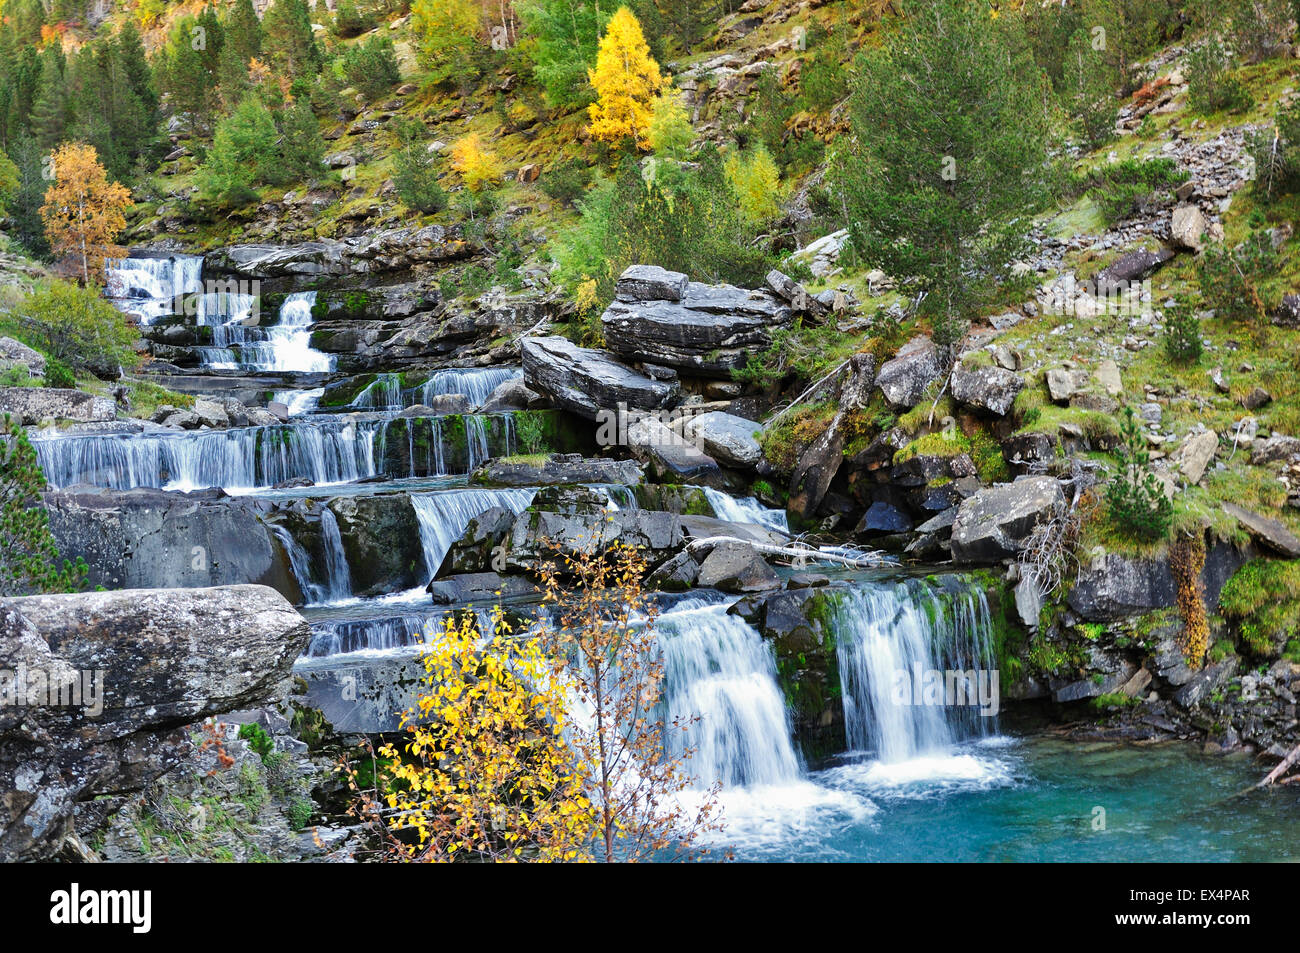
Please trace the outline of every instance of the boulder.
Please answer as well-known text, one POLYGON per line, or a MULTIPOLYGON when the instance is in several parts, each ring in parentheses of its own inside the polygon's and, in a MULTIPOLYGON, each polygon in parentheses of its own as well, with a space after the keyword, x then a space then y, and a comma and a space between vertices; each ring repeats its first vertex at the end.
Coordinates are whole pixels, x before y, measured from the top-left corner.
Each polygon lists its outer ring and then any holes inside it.
POLYGON ((644 481, 643 467, 634 460, 615 460, 603 458, 584 458, 577 454, 559 454, 551 457, 541 464, 517 463, 495 458, 479 468, 470 476, 470 483, 512 486, 531 486, 598 483, 634 486, 644 481))
POLYGON ((817 297, 812 295, 799 283, 778 270, 768 271, 764 281, 770 289, 790 304, 794 311, 807 314, 817 319, 823 319, 832 308, 817 297))
POLYGON ((558 406, 593 421, 601 411, 616 412, 620 403, 630 408, 649 410, 670 406, 677 401, 678 385, 656 381, 629 368, 607 351, 582 348, 561 337, 526 337, 521 344, 525 382, 530 389, 549 394, 558 406))
POLYGON ((683 426, 684 435, 698 445, 703 451, 723 464, 740 467, 754 467, 761 458, 762 452, 757 437, 762 430, 761 426, 753 421, 727 413, 715 411, 687 418, 683 426))
POLYGON ((912 529, 912 520, 898 508, 884 501, 876 501, 867 509, 855 530, 855 534, 874 536, 907 532, 912 529))
POLYGON ((1159 251, 1134 250, 1123 254, 1097 276, 1097 289, 1099 293, 1107 293, 1116 287, 1140 280, 1174 257, 1176 253, 1171 249, 1162 247, 1159 251))
POLYGON ((733 371, 745 365, 750 354, 770 346, 772 327, 789 325, 792 311, 784 301, 767 291, 750 292, 730 285, 712 286, 691 282, 682 300, 624 301, 616 298, 601 317, 606 344, 617 355, 631 360, 669 366, 700 376, 729 378, 733 371))
POLYGON ((25 368, 30 376, 43 376, 46 369, 46 358, 41 353, 11 337, 0 337, 0 370, 17 366, 25 368))
POLYGON ((82 487, 47 493, 44 497, 50 528, 61 553, 84 558, 89 567, 89 584, 112 589, 133 588, 190 588, 247 583, 270 585, 295 602, 302 597, 285 555, 260 520, 258 502, 249 497, 231 498, 218 488, 185 493, 142 488, 123 491, 82 487))
POLYGON ((80 688, 80 704, 54 705, 38 702, 0 713, 0 833, 0 861, 50 859, 75 832, 86 839, 94 830, 76 830, 83 815, 102 820, 103 813, 79 814, 77 808, 101 797, 136 793, 174 767, 191 751, 191 726, 207 717, 268 704, 281 696, 295 659, 308 645, 309 625, 282 596, 267 587, 247 585, 184 590, 152 589, 29 596, 0 602, 0 670, 44 673, 80 688))
POLYGON ((1222 507, 1225 512, 1234 517, 1255 540, 1270 549, 1285 556, 1293 558, 1300 557, 1300 540, 1283 524, 1278 520, 1260 515, 1231 502, 1223 502, 1222 507))
POLYGON ((351 495, 331 499, 327 504, 336 519, 355 594, 365 596, 385 594, 408 589, 427 582, 418 518, 409 496, 402 494, 351 495))
POLYGON ((1293 328, 1300 327, 1300 294, 1290 293, 1283 297, 1279 306, 1273 313, 1271 317, 1273 323, 1283 327, 1293 328))
POLYGON ((503 600, 526 598, 534 595, 537 589, 532 581, 518 576, 504 576, 495 572, 488 571, 453 575, 430 581, 426 589, 432 596, 434 605, 458 605, 471 604, 494 605, 503 600))
POLYGON ((1300 455, 1300 438, 1275 434, 1261 441, 1257 441, 1252 450, 1250 461, 1252 465, 1260 466, 1276 462, 1288 462, 1300 455))
POLYGON ((999 366, 986 366, 970 368, 959 365, 953 371, 951 382, 952 397, 963 404, 985 410, 997 416, 1003 416, 1009 411, 1017 395, 1024 388, 1024 379, 1018 374, 999 366))
POLYGON ((1199 253, 1203 245, 1202 239, 1207 227, 1205 217, 1196 205, 1178 205, 1172 212, 1170 235, 1173 244, 1177 247, 1199 253))
MULTIPOLYGON (((1176 605, 1176 589, 1166 556, 1132 557, 1103 551, 1080 564, 1075 583, 1067 596, 1068 604, 1083 620, 1101 622, 1116 621, 1176 605)), ((1243 550, 1224 542, 1216 541, 1207 546, 1205 565, 1201 577, 1207 610, 1215 611, 1222 588, 1235 572, 1254 555, 1253 546, 1243 550)))
POLYGON ((668 592, 679 592, 693 587, 696 583, 699 573, 699 564, 689 552, 684 551, 667 559, 653 570, 647 578, 647 586, 668 592))
POLYGON ((697 586, 714 587, 726 592, 739 593, 754 592, 780 588, 781 584, 780 578, 752 546, 742 542, 719 542, 700 565, 697 581, 697 586))
POLYGON ((942 377, 944 370, 938 349, 929 337, 923 335, 916 337, 901 347, 895 356, 880 367, 874 382, 894 409, 908 409, 918 403, 930 385, 942 377))
POLYGON ((1046 379, 1049 395, 1054 402, 1065 404, 1076 394, 1084 390, 1088 383, 1088 375, 1086 371, 1080 370, 1068 370, 1060 368, 1055 368, 1047 370, 1046 379))
POLYGON ((1094 373, 1095 380, 1109 396, 1115 398, 1123 397, 1123 384, 1118 366, 1113 360, 1105 359, 1099 363, 1094 373))
POLYGON ((728 481, 717 461, 673 430, 654 417, 645 417, 629 426, 627 432, 628 446, 635 457, 645 463, 657 482, 698 484, 722 488, 728 481))
POLYGON ((535 500, 533 508, 518 515, 507 539, 506 568, 534 572, 542 565, 584 551, 602 551, 617 543, 638 548, 650 563, 660 562, 681 550, 684 540, 681 523, 677 514, 642 510, 607 510, 604 498, 590 504, 565 508, 564 512, 546 510, 544 502, 535 500))
POLYGON ((673 272, 654 265, 633 265, 626 268, 616 283, 615 295, 618 300, 628 303, 657 300, 680 302, 685 295, 690 282, 686 274, 673 272))
POLYGON ((1182 475, 1189 485, 1194 485, 1199 482, 1207 466, 1213 459, 1218 449, 1218 437, 1214 431, 1202 431, 1204 432, 1189 435, 1176 452, 1174 460, 1179 466, 1182 475))
POLYGON ((202 398, 196 398, 192 410, 201 425, 213 428, 225 428, 230 426, 229 416, 223 405, 219 402, 202 398))
POLYGON ((87 422, 115 420, 116 415, 116 404, 112 398, 95 395, 75 389, 27 387, 0 387, 0 414, 8 413, 26 425, 34 425, 48 419, 87 422))
POLYGON ((495 413, 536 408, 544 403, 542 396, 527 386, 522 378, 512 378, 497 386, 479 409, 481 413, 495 413))
POLYGON ((953 525, 951 545, 954 562, 962 563, 992 562, 1014 556, 1021 551, 1025 539, 1039 522, 1052 516, 1065 505, 1064 494, 1055 478, 1041 476, 1025 478, 1008 484, 998 484, 981 490, 962 502, 953 525))

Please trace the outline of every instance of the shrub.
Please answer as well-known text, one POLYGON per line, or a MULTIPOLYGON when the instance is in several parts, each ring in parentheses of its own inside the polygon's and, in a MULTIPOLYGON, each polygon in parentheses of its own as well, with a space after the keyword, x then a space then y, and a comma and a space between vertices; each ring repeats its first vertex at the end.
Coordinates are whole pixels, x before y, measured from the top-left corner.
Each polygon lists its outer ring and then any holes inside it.
MULTIPOLYGON (((122 367, 133 368, 139 363, 135 350, 138 335, 122 314, 110 305, 92 289, 58 281, 51 281, 37 288, 14 308, 13 313, 26 343, 43 351, 56 362, 74 370, 88 371, 104 378, 117 378, 122 367)), ((57 366, 52 373, 63 374, 57 366)))
POLYGON ((1172 362, 1179 364, 1194 364, 1200 359, 1203 349, 1201 334, 1200 321, 1194 310, 1186 306, 1176 306, 1168 309, 1165 314, 1164 342, 1166 354, 1172 362))
POLYGON ((1176 583, 1178 609, 1183 622, 1180 644, 1184 657, 1191 668, 1201 668, 1209 643, 1209 631, 1204 600, 1204 592, 1201 576, 1205 561, 1204 539, 1199 534, 1179 539, 1170 549, 1169 557, 1170 569, 1176 583))
POLYGON ((728 159, 725 169, 728 183, 735 194, 742 215, 752 223, 763 223, 780 215, 780 201, 783 191, 778 170, 775 163, 765 147, 760 142, 742 155, 734 155, 728 159))
POLYGON ((536 415, 525 413, 515 415, 514 419, 516 436, 522 451, 526 454, 537 454, 545 452, 548 448, 548 444, 544 422, 536 415))
POLYGON ((1106 498, 1113 527, 1123 537, 1142 542, 1153 542, 1166 538, 1172 521, 1173 509, 1161 483, 1149 469, 1149 456, 1144 435, 1136 420, 1132 407, 1126 407, 1124 419, 1121 423, 1121 445, 1116 452, 1120 462, 1120 470, 1106 486, 1106 498))
POLYGON ((1210 114, 1222 111, 1229 112, 1240 112, 1250 108, 1253 100, 1241 82, 1231 75, 1232 59, 1230 54, 1217 37, 1211 36, 1202 45, 1195 47, 1189 55, 1188 104, 1192 111, 1203 114, 1210 114))
POLYGON ((368 12, 363 13, 358 7, 354 0, 340 0, 335 10, 333 25, 333 31, 336 36, 347 38, 355 37, 371 29, 374 24, 374 15, 368 12))
POLYGON ((1262 317, 1268 311, 1259 287, 1272 274, 1276 266, 1277 256, 1268 231, 1260 229, 1253 232, 1241 245, 1231 249, 1217 243, 1206 248, 1196 265, 1198 283, 1206 306, 1214 310, 1217 318, 1244 322, 1262 317))
POLYGON ((53 357, 47 359, 45 377, 45 383, 47 387, 56 388, 72 388, 76 386, 76 376, 68 365, 53 357))
POLYGON ((1158 190, 1176 187, 1187 179, 1187 174, 1179 170, 1175 160, 1161 158, 1152 160, 1128 159, 1104 165, 1076 179, 1076 184, 1088 189, 1088 195, 1097 206, 1108 224, 1113 224, 1139 211, 1140 204, 1158 190))
POLYGON ((1249 147, 1256 166, 1255 190, 1265 198, 1271 200, 1283 194, 1294 193, 1300 185, 1300 100, 1295 100, 1286 106, 1280 107, 1276 115, 1274 128, 1254 135, 1250 140, 1249 147))
POLYGON ((22 595, 34 592, 71 592, 83 588, 88 568, 79 556, 75 563, 60 559, 56 543, 49 529, 47 512, 40 499, 47 483, 23 426, 5 413, 0 419, 0 596, 22 595))
POLYGON ((1223 616, 1233 624, 1243 645, 1251 654, 1267 658, 1274 657, 1285 643, 1295 645, 1300 632, 1300 602, 1293 597, 1300 585, 1300 564, 1284 560, 1260 558, 1252 560, 1240 568, 1222 589, 1219 606, 1223 616))
POLYGON ((342 57, 341 66, 346 81, 369 100, 373 100, 398 83, 401 77, 393 43, 387 36, 375 35, 347 49, 342 57))
POLYGON ((248 743, 249 748, 259 755, 264 762, 274 749, 274 742, 268 732, 256 723, 246 723, 239 728, 238 737, 248 743))
POLYGON ((486 147, 479 133, 470 133, 455 142, 451 148, 450 159, 452 167, 462 178, 466 187, 472 192, 479 192, 486 188, 499 184, 503 174, 503 169, 500 161, 496 154, 486 147))
POLYGON ((568 204, 572 204, 585 193, 592 180, 591 170, 582 159, 572 158, 558 164, 541 175, 539 186, 542 192, 554 200, 568 204))
POLYGON ((401 146, 393 155, 393 178, 394 186, 403 203, 410 209, 425 213, 434 213, 447 207, 447 196, 438 181, 435 157, 429 150, 423 134, 423 128, 419 123, 409 122, 399 128, 398 135, 401 146))

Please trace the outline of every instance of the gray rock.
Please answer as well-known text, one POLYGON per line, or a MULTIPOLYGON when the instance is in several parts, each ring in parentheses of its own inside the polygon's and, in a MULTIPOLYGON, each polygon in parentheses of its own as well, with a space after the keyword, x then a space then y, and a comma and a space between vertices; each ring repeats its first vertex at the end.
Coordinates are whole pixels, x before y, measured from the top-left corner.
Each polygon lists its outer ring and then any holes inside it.
POLYGON ((734 593, 754 592, 780 588, 780 578, 751 545, 745 543, 721 542, 715 546, 700 566, 697 581, 698 586, 711 587, 734 593))
POLYGON ((1189 435, 1176 453, 1174 458, 1180 467, 1180 471, 1189 485, 1194 485, 1199 482, 1209 464, 1213 459, 1218 449, 1218 437, 1214 431, 1204 431, 1200 433, 1189 435))
POLYGON ((930 384, 942 377, 943 369, 938 349, 929 337, 922 335, 913 339, 901 347, 893 358, 882 365, 874 381, 891 406, 898 410, 913 407, 922 398, 930 384))
POLYGON ((1020 375, 1001 367, 991 366, 968 368, 960 365, 954 369, 951 380, 952 396, 959 402, 988 411, 997 416, 1003 416, 1009 411, 1017 395, 1024 388, 1024 380, 1020 375))
POLYGON ((1139 280, 1148 275, 1160 266, 1175 257, 1175 251, 1163 247, 1157 252, 1137 250, 1126 253, 1097 275, 1097 287, 1099 292, 1105 293, 1117 285, 1139 280))
POLYGON ((1109 396, 1117 398, 1123 396, 1123 385, 1119 369, 1116 363, 1110 359, 1105 359, 1099 363, 1094 375, 1098 383, 1109 396))
POLYGON ((1206 667, 1175 692, 1174 701, 1183 708, 1191 708, 1196 706, 1219 686, 1225 682, 1235 674, 1241 661, 1234 655, 1206 667))
POLYGON ((608 352, 580 347, 561 337, 524 338, 521 344, 525 382, 533 390, 549 394, 557 405, 590 420, 596 420, 599 411, 616 412, 620 403, 634 409, 651 410, 670 406, 676 402, 678 389, 676 385, 655 381, 628 368, 608 352))
POLYGON ((492 392, 479 410, 484 413, 492 413, 536 408, 545 402, 542 396, 527 386, 522 378, 513 378, 502 383, 492 392))
POLYGON ((231 424, 224 406, 220 403, 202 398, 196 398, 192 410, 194 414, 198 418, 200 425, 216 428, 226 428, 231 424))
POLYGON ((1288 461, 1300 455, 1300 438, 1275 434, 1253 446, 1251 457, 1251 464, 1258 466, 1281 461, 1288 461))
POLYGON ((534 595, 536 588, 532 581, 518 576, 504 576, 494 571, 453 575, 431 581, 425 589, 431 594, 434 605, 458 605, 471 604, 494 605, 503 600, 523 598, 534 595))
POLYGON ((791 308, 770 292, 750 292, 728 285, 712 286, 691 283, 682 301, 612 302, 601 318, 605 339, 611 351, 625 358, 674 367, 700 376, 726 377, 746 363, 750 354, 771 345, 770 329, 790 324, 791 308))
POLYGON ((856 535, 882 535, 906 532, 912 529, 912 520, 898 508, 884 501, 875 501, 866 511, 854 531, 856 535))
POLYGON ((1024 540, 1041 520, 1048 518, 1066 503, 1059 484, 1053 477, 1027 477, 1009 484, 998 484, 980 491, 961 503, 953 528, 951 544, 954 561, 960 563, 991 562, 1016 555, 1022 548, 1024 540))
POLYGON ((665 561, 653 570, 647 578, 649 587, 668 592, 677 592, 692 588, 696 583, 699 573, 699 564, 689 552, 683 551, 665 561))
POLYGON ((48 419, 84 422, 110 421, 116 418, 116 404, 112 398, 93 395, 76 389, 27 387, 0 387, 0 413, 8 413, 26 425, 34 425, 48 419))
POLYGON ((0 370, 17 366, 25 368, 31 376, 43 376, 46 369, 46 358, 41 353, 11 337, 0 337, 0 370))
POLYGON ((687 275, 677 272, 672 272, 655 265, 634 265, 627 268, 620 277, 616 285, 615 295, 618 300, 628 303, 655 300, 679 302, 685 295, 689 282, 687 275))
POLYGON ((308 644, 308 623, 277 593, 260 585, 182 590, 152 589, 22 597, 0 603, 0 626, 8 637, 0 642, 0 669, 13 670, 17 664, 62 678, 72 672, 81 672, 89 690, 79 705, 27 705, 14 713, 0 712, 0 818, 0 861, 37 860, 53 857, 76 828, 76 808, 103 795, 119 796, 136 792, 177 765, 191 749, 187 727, 209 716, 264 705, 282 695, 294 660, 308 644))
POLYGON ((83 557, 89 566, 89 584, 112 588, 191 588, 256 582, 273 587, 295 602, 302 599, 287 559, 259 519, 257 503, 250 498, 231 498, 218 489, 183 493, 151 489, 115 490, 80 487, 45 494, 51 529, 62 555, 83 557))
POLYGON ((770 289, 790 304, 796 312, 805 313, 817 319, 824 318, 831 308, 817 297, 813 296, 799 283, 778 270, 773 269, 766 275, 765 282, 770 289))
POLYGON ((657 482, 680 483, 691 483, 721 488, 728 482, 717 461, 660 421, 652 417, 647 417, 628 426, 627 437, 629 448, 635 457, 645 463, 657 482))
MULTIPOLYGON (((1145 558, 1129 557, 1113 553, 1103 553, 1080 565, 1075 583, 1066 598, 1070 607, 1085 621, 1104 622, 1116 621, 1175 605, 1176 591, 1166 556, 1145 558)), ((1226 582, 1254 554, 1252 546, 1243 551, 1221 541, 1207 546, 1206 562, 1201 577, 1207 609, 1212 612, 1217 608, 1219 595, 1226 582)))
POLYGON ((541 465, 507 462, 500 459, 492 460, 477 469, 470 477, 470 482, 511 486, 532 486, 597 483, 636 486, 644 481, 643 467, 634 460, 615 460, 603 458, 584 458, 576 454, 553 455, 541 465))
POLYGON ((1293 558, 1300 557, 1300 540, 1280 521, 1255 513, 1231 502, 1223 502, 1222 509, 1236 519, 1256 541, 1280 554, 1293 558))
POLYGON ((753 421, 727 413, 715 411, 687 418, 683 426, 685 436, 699 445, 703 451, 724 464, 741 467, 754 467, 761 458, 762 452, 756 436, 763 428, 753 421))
POLYGON ((1071 397, 1085 388, 1088 382, 1088 375, 1086 371, 1080 370, 1068 370, 1060 368, 1054 368, 1047 371, 1046 379, 1049 395, 1055 403, 1068 403, 1071 397))

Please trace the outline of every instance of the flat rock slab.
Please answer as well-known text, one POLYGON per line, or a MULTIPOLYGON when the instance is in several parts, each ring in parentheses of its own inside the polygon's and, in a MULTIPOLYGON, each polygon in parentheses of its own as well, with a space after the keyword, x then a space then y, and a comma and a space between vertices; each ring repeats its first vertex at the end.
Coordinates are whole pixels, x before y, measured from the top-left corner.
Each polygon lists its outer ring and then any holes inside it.
POLYGON ((1279 521, 1253 512, 1233 503, 1225 502, 1221 505, 1225 512, 1234 517, 1257 541, 1283 555, 1293 558, 1300 557, 1300 540, 1283 524, 1279 521))
POLYGON ((991 562, 1016 555, 1023 546, 1023 541, 1040 521, 1048 518, 1065 504, 1064 495, 1057 480, 1051 477, 1040 476, 992 486, 981 490, 961 503, 953 528, 951 547, 954 561, 960 563, 991 562))
POLYGON ((47 419, 63 419, 81 422, 98 422, 115 420, 116 414, 116 405, 113 399, 73 389, 28 387, 0 387, 0 413, 8 413, 26 425, 33 425, 47 419))
POLYGON ((629 368, 608 351, 581 348, 561 336, 525 338, 520 345, 525 381, 530 388, 549 394, 560 407, 594 421, 601 411, 617 412, 619 403, 635 409, 650 410, 668 407, 677 401, 678 385, 654 380, 629 368))
POLYGON ((683 426, 684 436, 697 443, 704 452, 721 462, 730 466, 752 467, 758 463, 763 455, 757 437, 762 431, 761 425, 745 418, 719 411, 714 411, 685 419, 683 426))

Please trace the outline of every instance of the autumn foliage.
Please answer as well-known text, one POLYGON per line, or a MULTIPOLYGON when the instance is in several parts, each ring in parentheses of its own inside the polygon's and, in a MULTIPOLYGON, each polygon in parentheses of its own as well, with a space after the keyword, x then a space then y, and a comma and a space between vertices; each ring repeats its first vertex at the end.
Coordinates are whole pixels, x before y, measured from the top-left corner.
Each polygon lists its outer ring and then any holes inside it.
POLYGON ((110 182, 94 148, 80 143, 67 143, 60 147, 53 155, 53 182, 46 191, 41 213, 47 239, 55 254, 69 260, 80 273, 84 283, 102 280, 104 259, 124 254, 113 242, 125 226, 125 211, 132 204, 129 190, 118 182, 110 182))
POLYGON ((599 98, 589 108, 590 122, 589 131, 593 139, 615 143, 632 138, 641 149, 650 149, 649 133, 656 99, 667 83, 651 55, 640 25, 635 16, 625 7, 621 7, 612 17, 600 42, 595 70, 589 71, 589 79, 599 98))

